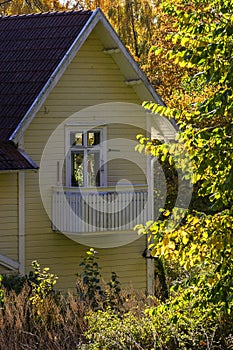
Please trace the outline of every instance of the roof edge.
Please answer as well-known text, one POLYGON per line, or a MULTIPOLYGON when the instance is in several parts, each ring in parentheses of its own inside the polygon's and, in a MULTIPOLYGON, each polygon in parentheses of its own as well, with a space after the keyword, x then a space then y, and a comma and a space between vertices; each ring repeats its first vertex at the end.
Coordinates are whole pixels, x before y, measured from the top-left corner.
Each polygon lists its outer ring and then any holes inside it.
POLYGON ((104 26, 108 31, 112 37, 116 42, 119 48, 125 57, 129 62, 133 68, 136 73, 142 81, 146 87, 157 103, 165 107, 165 103, 157 92, 148 79, 146 75, 134 59, 130 52, 125 46, 112 26, 106 17, 101 10, 101 9, 97 8, 102 15, 100 19, 100 20, 104 26))
POLYGON ((116 43, 124 56, 139 77, 140 78, 151 95, 158 104, 165 106, 165 104, 162 99, 158 94, 151 84, 146 76, 122 42, 114 29, 100 8, 97 8, 92 14, 62 59, 56 68, 53 72, 48 80, 19 124, 10 137, 9 140, 13 141, 16 143, 18 142, 30 123, 45 101, 49 94, 53 89, 64 72, 70 63, 82 46, 92 31, 100 21, 112 38, 116 43))
POLYGON ((36 114, 39 110, 49 94, 53 89, 69 64, 83 44, 86 39, 98 21, 98 19, 94 21, 100 11, 98 7, 92 14, 76 38, 73 43, 67 51, 63 58, 53 72, 47 82, 39 93, 31 106, 23 118, 9 138, 9 140, 16 142, 18 141, 36 114))
POLYGON ((39 166, 35 163, 37 162, 34 162, 28 154, 23 151, 25 150, 23 150, 19 148, 17 149, 20 154, 25 158, 32 167, 32 169, 31 168, 27 170, 37 170, 39 169, 39 166))
POLYGON ((0 264, 5 267, 11 270, 16 271, 19 269, 19 262, 16 261, 4 255, 0 254, 0 264))

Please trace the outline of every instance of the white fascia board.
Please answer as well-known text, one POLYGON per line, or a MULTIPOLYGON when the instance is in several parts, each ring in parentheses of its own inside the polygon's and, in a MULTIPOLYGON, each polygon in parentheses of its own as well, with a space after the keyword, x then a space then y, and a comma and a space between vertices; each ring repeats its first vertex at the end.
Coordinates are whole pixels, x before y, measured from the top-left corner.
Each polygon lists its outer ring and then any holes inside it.
POLYGON ((66 53, 61 61, 52 74, 49 79, 40 92, 27 112, 24 117, 10 137, 9 139, 14 141, 16 143, 20 140, 24 133, 27 128, 43 104, 46 100, 48 96, 54 88, 75 56, 86 40, 98 22, 101 15, 102 17, 102 12, 98 9, 93 12, 93 13, 87 22, 66 53))
POLYGON ((16 261, 4 255, 0 254, 0 264, 5 267, 11 270, 16 271, 19 269, 19 263, 16 261))
POLYGON ((31 157, 20 148, 18 148, 18 152, 29 162, 34 169, 29 169, 27 170, 32 170, 34 171, 38 169, 39 169, 39 167, 31 158, 31 157))
POLYGON ((20 173, 30 173, 28 172, 32 173, 31 172, 37 173, 39 169, 39 168, 35 169, 14 169, 0 170, 0 174, 11 173, 9 174, 15 173, 13 174, 20 173))
MULTIPOLYGON (((115 44, 113 49, 119 48, 120 52, 123 54, 125 63, 127 65, 134 71, 135 75, 135 77, 127 77, 126 80, 128 80, 128 78, 137 79, 137 78, 142 81, 145 87, 156 103, 161 104, 159 105, 165 106, 165 104, 161 98, 157 93, 145 74, 141 69, 125 46, 121 41, 119 37, 107 19, 102 13, 99 9, 102 16, 100 16, 100 21, 112 39, 115 44)), ((117 61, 119 57, 119 53, 118 53, 113 57, 117 64, 117 61)), ((111 47, 106 47, 105 50, 111 49, 111 47)), ((111 45, 109 41, 108 46, 111 45)))

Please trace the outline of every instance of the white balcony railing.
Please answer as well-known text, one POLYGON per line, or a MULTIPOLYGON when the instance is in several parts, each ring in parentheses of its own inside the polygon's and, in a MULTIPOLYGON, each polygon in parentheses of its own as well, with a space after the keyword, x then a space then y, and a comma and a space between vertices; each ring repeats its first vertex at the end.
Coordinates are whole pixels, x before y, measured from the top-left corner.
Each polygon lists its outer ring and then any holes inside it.
POLYGON ((148 221, 148 191, 146 186, 136 186, 132 187, 120 186, 120 188, 109 188, 88 189, 70 188, 54 187, 52 199, 52 215, 53 229, 63 232, 78 233, 109 231, 115 231, 132 230, 136 224, 142 223, 148 221))

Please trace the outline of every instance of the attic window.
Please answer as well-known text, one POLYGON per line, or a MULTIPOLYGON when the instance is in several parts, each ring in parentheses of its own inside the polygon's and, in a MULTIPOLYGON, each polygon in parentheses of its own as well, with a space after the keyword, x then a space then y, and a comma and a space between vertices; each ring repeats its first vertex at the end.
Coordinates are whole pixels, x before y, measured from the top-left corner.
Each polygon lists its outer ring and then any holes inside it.
POLYGON ((67 161, 67 183, 69 186, 80 187, 90 187, 103 186, 104 177, 103 174, 103 149, 102 151, 103 129, 92 129, 90 130, 85 130, 69 131, 69 149, 67 161))

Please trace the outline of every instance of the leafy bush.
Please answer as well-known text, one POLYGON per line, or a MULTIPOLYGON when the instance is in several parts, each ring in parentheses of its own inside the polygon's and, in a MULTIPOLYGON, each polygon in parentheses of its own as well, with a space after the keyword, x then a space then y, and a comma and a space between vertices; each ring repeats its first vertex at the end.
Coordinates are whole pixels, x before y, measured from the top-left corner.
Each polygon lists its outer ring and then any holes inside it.
POLYGON ((150 297, 130 289, 122 290, 116 274, 113 273, 111 281, 106 284, 101 283, 100 267, 96 263, 96 253, 91 250, 83 264, 84 270, 79 276, 81 296, 72 294, 62 295, 54 291, 54 287, 57 277, 49 272, 49 268, 41 269, 38 262, 33 263, 35 281, 33 283, 26 281, 20 291, 15 291, 0 285, 0 350, 23 350, 27 349, 48 350, 66 349, 95 350, 125 350, 150 350, 154 349, 169 350, 198 350, 203 349, 210 350, 233 350, 233 334, 232 330, 233 318, 232 312, 223 308, 221 302, 210 301, 207 288, 205 284, 197 286, 186 283, 181 283, 180 287, 170 289, 170 297, 163 302, 155 297, 150 297), (102 292, 96 294, 95 286, 100 287, 96 290, 102 292), (85 298, 85 289, 87 293, 85 298))
POLYGON ((4 306, 4 290, 2 288, 2 277, 0 274, 0 308, 1 310, 4 306))
POLYGON ((88 329, 85 334, 90 343, 88 349, 94 350, 101 349, 106 350, 111 348, 115 350, 130 349, 134 350, 141 349, 147 350, 156 349, 172 350, 179 349, 183 350, 214 349, 224 350, 229 349, 233 349, 233 336, 232 332, 233 316, 226 317, 222 314, 220 305, 206 303, 201 293, 191 288, 187 288, 185 291, 176 293, 165 303, 161 303, 154 307, 145 307, 140 309, 140 313, 131 310, 123 314, 109 309, 105 311, 91 312, 87 315, 88 329))
POLYGON ((97 252, 92 248, 86 252, 86 256, 80 264, 83 269, 82 273, 77 274, 78 279, 76 285, 77 294, 79 295, 80 299, 86 301, 94 309, 98 308, 99 303, 102 298, 104 292, 100 283, 101 274, 99 266, 97 262, 97 252))
POLYGON ((40 304, 44 302, 45 298, 48 296, 55 295, 54 285, 55 285, 58 278, 56 275, 52 274, 49 272, 50 268, 46 267, 41 271, 40 265, 37 261, 33 261, 32 266, 34 270, 36 281, 30 281, 30 282, 32 289, 32 294, 30 298, 32 304, 39 306, 40 304))
POLYGON ((97 261, 98 257, 97 256, 98 252, 91 248, 86 253, 87 255, 83 259, 80 265, 84 270, 79 274, 77 274, 77 280, 76 287, 77 293, 80 299, 90 306, 92 310, 104 309, 107 307, 111 307, 112 309, 117 308, 122 304, 121 295, 120 296, 121 288, 120 283, 117 274, 114 272, 112 272, 111 280, 107 283, 104 283, 101 279, 100 267, 97 261))
POLYGON ((92 312, 87 316, 88 324, 88 330, 85 334, 90 343, 88 348, 91 350, 95 350, 99 349, 104 350, 113 349, 111 350, 122 349, 129 349, 133 350, 140 349, 150 349, 154 346, 155 340, 154 326, 153 325, 152 317, 144 315, 139 318, 131 312, 126 313, 123 315, 109 309, 105 311, 98 310, 98 312, 92 312))

